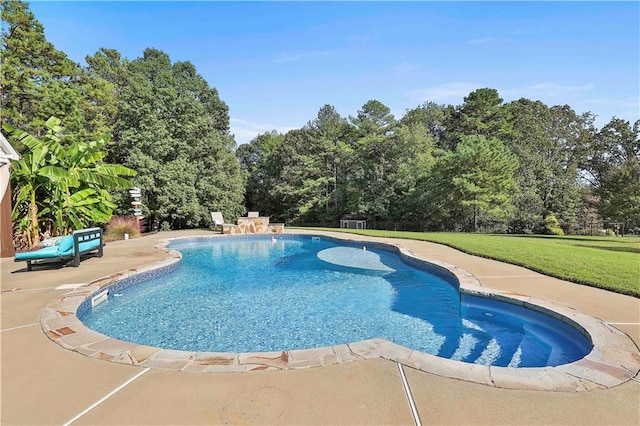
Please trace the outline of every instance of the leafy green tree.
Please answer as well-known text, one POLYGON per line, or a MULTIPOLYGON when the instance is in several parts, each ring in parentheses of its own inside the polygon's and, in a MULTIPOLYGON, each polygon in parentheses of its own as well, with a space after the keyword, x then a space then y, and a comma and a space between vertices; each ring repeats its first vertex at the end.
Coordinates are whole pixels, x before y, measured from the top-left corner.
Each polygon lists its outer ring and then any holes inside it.
POLYGON ((450 230, 459 227, 463 230, 479 231, 480 227, 494 229, 503 225, 509 217, 509 208, 512 192, 516 184, 514 173, 518 165, 517 159, 500 140, 493 138, 488 139, 483 136, 464 136, 454 151, 447 153, 436 161, 429 183, 428 206, 433 214, 437 228, 450 230))
POLYGON ((593 133, 593 118, 589 113, 578 115, 569 106, 555 106, 550 108, 542 102, 520 99, 506 105, 509 128, 511 132, 504 137, 506 141, 519 160, 520 165, 516 173, 518 184, 518 194, 513 200, 517 211, 510 225, 510 232, 536 232, 541 229, 542 220, 548 215, 554 215, 565 229, 570 230, 577 226, 577 218, 581 203, 579 188, 579 166, 582 162, 585 148, 593 133))
POLYGON ((28 133, 6 124, 2 127, 12 139, 24 145, 26 150, 21 159, 13 162, 12 182, 19 190, 15 193, 13 219, 17 224, 16 232, 26 231, 29 246, 37 245, 44 227, 53 235, 66 235, 71 228, 79 229, 89 225, 106 223, 110 219, 114 206, 109 190, 131 188, 132 184, 126 177, 135 176, 135 171, 119 165, 103 163, 105 139, 88 142, 79 142, 62 145, 60 135, 63 131, 59 119, 52 117, 46 122, 47 132, 43 138, 37 139, 28 133))
POLYGON ((355 151, 357 160, 357 165, 354 169, 351 180, 354 187, 351 199, 351 209, 353 213, 361 213, 367 215, 370 221, 387 220, 389 216, 390 196, 391 190, 388 184, 389 175, 393 166, 391 155, 392 146, 389 138, 380 134, 371 134, 358 139, 355 151))
POLYGON ((219 99, 216 89, 210 87, 189 62, 172 63, 167 54, 155 49, 147 49, 141 58, 123 62, 116 52, 104 49, 89 61, 96 67, 93 71, 111 79, 117 90, 119 103, 114 135, 115 144, 108 149, 111 160, 137 170, 136 185, 143 189, 143 203, 149 210, 150 222, 157 224, 166 221, 175 229, 207 225, 210 221, 209 211, 224 211, 229 218, 243 213, 244 180, 234 151, 235 143, 229 132, 228 107, 219 99))
POLYGON ((400 124, 408 126, 418 126, 423 127, 429 130, 437 146, 440 147, 443 145, 443 140, 446 129, 445 124, 449 118, 448 116, 451 110, 444 105, 441 105, 434 102, 427 102, 413 109, 408 109, 400 121, 400 124))
POLYGON ((619 168, 612 170, 602 182, 600 187, 598 187, 596 193, 600 195, 599 211, 601 216, 611 221, 617 221, 624 222, 627 229, 636 232, 640 229, 640 166, 638 162, 628 161, 619 168))
POLYGON ((355 128, 349 124, 347 120, 341 116, 332 105, 324 105, 319 111, 316 118, 307 124, 308 133, 313 145, 317 146, 321 157, 319 161, 323 162, 327 180, 327 186, 325 190, 328 196, 323 215, 325 221, 336 220, 346 212, 348 199, 347 188, 349 180, 350 171, 353 165, 355 128))
POLYGON ((245 205, 249 211, 263 211, 269 214, 278 214, 280 209, 278 201, 273 196, 273 189, 281 168, 274 158, 274 154, 285 138, 275 130, 258 136, 248 143, 240 145, 236 151, 246 182, 245 205))
POLYGON ((393 166, 390 171, 387 183, 390 192, 389 215, 389 220, 402 221, 425 221, 425 211, 422 205, 421 198, 425 189, 423 185, 429 176, 435 160, 434 156, 436 142, 431 130, 425 126, 411 124, 398 127, 397 132, 392 136, 390 146, 394 149, 392 158, 393 166))
POLYGON ((543 188, 543 200, 546 212, 550 214, 554 213, 564 229, 572 232, 577 226, 577 218, 580 205, 579 176, 578 172, 580 164, 584 162, 585 148, 593 137, 595 130, 593 125, 594 117, 589 112, 578 115, 569 105, 550 107, 550 119, 548 129, 549 142, 540 148, 540 153, 547 158, 551 172, 551 177, 543 188))
POLYGON ((355 152, 357 161, 353 171, 352 212, 367 214, 371 222, 382 221, 387 222, 415 218, 416 211, 422 210, 414 203, 417 199, 418 183, 422 181, 428 173, 433 161, 434 142, 429 130, 421 126, 398 126, 394 132, 386 135, 369 135, 358 139, 355 152))
POLYGON ((337 112, 333 106, 325 105, 320 109, 316 118, 308 122, 303 129, 282 135, 273 132, 260 135, 248 144, 239 147, 237 153, 242 168, 247 174, 247 205, 256 210, 267 210, 274 219, 290 223, 300 222, 327 223, 336 221, 339 216, 345 212, 351 164, 353 160, 352 151, 353 128, 337 112))
POLYGON ((311 135, 309 129, 291 130, 284 135, 284 139, 274 153, 274 159, 280 166, 280 172, 273 187, 274 197, 281 202, 280 213, 275 215, 276 220, 288 223, 315 223, 327 220, 324 214, 326 207, 330 201, 330 196, 327 192, 331 179, 325 168, 323 145, 311 143, 315 140, 311 135))
POLYGON ((509 110, 510 125, 514 130, 507 141, 512 151, 519 158, 519 166, 516 172, 517 186, 516 194, 512 200, 515 210, 509 226, 509 231, 515 233, 533 233, 538 231, 542 220, 545 215, 545 206, 543 200, 547 191, 543 188, 548 186, 552 178, 552 170, 549 163, 549 159, 544 153, 543 147, 549 143, 548 132, 548 124, 550 120, 550 108, 542 102, 522 98, 505 105, 509 110))
POLYGON ((632 125, 627 121, 613 117, 611 121, 600 130, 592 141, 585 164, 594 194, 599 197, 598 210, 602 217, 609 220, 626 222, 627 229, 640 228, 640 119, 632 125))
POLYGON ((355 129, 355 140, 353 154, 355 158, 354 166, 350 175, 350 185, 348 207, 350 213, 360 213, 368 215, 370 221, 385 220, 389 219, 390 194, 392 190, 387 183, 395 163, 391 137, 397 124, 388 107, 377 100, 370 100, 359 110, 356 117, 351 116, 349 120, 355 129))

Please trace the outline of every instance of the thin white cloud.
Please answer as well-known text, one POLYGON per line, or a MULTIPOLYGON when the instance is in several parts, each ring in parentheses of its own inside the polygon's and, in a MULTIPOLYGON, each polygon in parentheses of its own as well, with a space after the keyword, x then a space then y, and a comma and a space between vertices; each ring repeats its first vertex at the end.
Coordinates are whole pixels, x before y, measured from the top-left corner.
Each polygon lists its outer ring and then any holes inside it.
POLYGON ((239 145, 248 143, 257 136, 273 130, 275 130, 280 133, 285 133, 296 128, 292 126, 280 126, 264 123, 253 122, 248 120, 236 118, 231 118, 230 121, 231 132, 235 137, 236 143, 239 145))
POLYGON ((589 111, 597 115, 595 122, 598 127, 604 126, 614 117, 626 120, 633 124, 636 120, 640 120, 640 97, 635 96, 623 98, 591 98, 582 100, 577 106, 571 105, 578 113, 589 111))
POLYGON ((554 83, 546 82, 544 83, 539 83, 534 85, 517 88, 499 90, 502 97, 511 98, 519 98, 524 97, 532 99, 544 98, 548 100, 553 99, 564 99, 570 96, 574 96, 577 94, 585 93, 595 88, 594 84, 589 84, 577 86, 569 85, 562 85, 554 83))
POLYGON ((369 44, 378 38, 378 36, 374 34, 370 33, 364 34, 356 34, 349 36, 348 41, 348 45, 352 47, 361 47, 369 44))
POLYGON ((410 62, 402 62, 390 68, 392 72, 397 75, 413 74, 414 73, 419 72, 421 68, 418 64, 410 62))
POLYGON ((404 93, 411 101, 420 103, 430 101, 440 103, 451 103, 456 104, 462 102, 463 98, 473 91, 484 86, 475 83, 467 82, 452 82, 426 88, 413 89, 404 93))
POLYGON ((593 98, 585 99, 584 102, 599 107, 614 108, 628 115, 633 115, 637 118, 640 118, 640 96, 631 96, 633 97, 619 98, 615 99, 611 98, 593 98))
POLYGON ((480 38, 468 40, 464 43, 471 45, 497 44, 501 44, 506 43, 511 41, 512 40, 507 38, 487 37, 482 37, 484 38, 480 38))
POLYGON ((520 36, 529 36, 539 34, 541 33, 541 28, 539 27, 520 27, 516 28, 511 31, 513 35, 520 36))
POLYGON ((292 52, 282 52, 277 55, 275 59, 276 63, 290 63, 309 58, 324 56, 328 56, 332 54, 332 52, 327 50, 308 50, 310 51, 292 52))

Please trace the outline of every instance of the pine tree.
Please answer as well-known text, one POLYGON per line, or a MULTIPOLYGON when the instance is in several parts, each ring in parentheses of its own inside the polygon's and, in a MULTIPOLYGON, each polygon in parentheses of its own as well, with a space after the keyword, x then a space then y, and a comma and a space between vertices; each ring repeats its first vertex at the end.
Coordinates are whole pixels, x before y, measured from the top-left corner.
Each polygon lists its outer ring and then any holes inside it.
POLYGON ((104 134, 110 132, 115 106, 112 87, 103 80, 89 75, 84 70, 46 40, 43 27, 30 10, 27 3, 17 0, 1 0, 2 30, 0 36, 0 55, 2 62, 0 81, 0 99, 2 112, 2 124, 8 124, 39 137, 45 126, 46 120, 51 116, 56 116, 64 121, 66 132, 64 139, 67 143, 97 139, 104 134))

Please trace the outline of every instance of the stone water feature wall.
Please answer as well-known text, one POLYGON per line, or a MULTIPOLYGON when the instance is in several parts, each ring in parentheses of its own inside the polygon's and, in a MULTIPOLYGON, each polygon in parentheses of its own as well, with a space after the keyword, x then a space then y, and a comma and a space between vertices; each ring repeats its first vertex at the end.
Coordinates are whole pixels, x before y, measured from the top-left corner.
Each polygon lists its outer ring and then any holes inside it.
POLYGON ((238 217, 238 225, 223 225, 223 234, 231 235, 240 234, 261 234, 280 233, 284 232, 284 224, 279 223, 273 224, 269 224, 269 217, 238 217))

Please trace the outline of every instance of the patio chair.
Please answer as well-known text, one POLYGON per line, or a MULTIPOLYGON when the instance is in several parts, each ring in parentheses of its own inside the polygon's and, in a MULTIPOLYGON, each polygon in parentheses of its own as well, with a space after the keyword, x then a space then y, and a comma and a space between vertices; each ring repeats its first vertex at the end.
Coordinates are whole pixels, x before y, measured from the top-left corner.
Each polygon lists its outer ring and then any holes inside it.
POLYGON ((77 268, 80 263, 80 256, 93 251, 97 251, 97 257, 103 257, 103 241, 101 228, 90 228, 88 229, 78 230, 67 236, 61 239, 58 245, 43 248, 35 251, 18 253, 15 255, 14 262, 27 261, 27 271, 32 271, 32 266, 40 264, 39 260, 58 261, 73 260, 72 265, 77 268))
POLYGON ((213 223, 215 228, 220 227, 223 234, 228 233, 232 233, 233 229, 231 228, 237 228, 237 225, 233 224, 226 223, 222 214, 222 212, 210 212, 213 223))
POLYGON ((214 224, 214 227, 221 226, 225 223, 224 220, 222 213, 223 212, 211 212, 211 217, 214 224))

